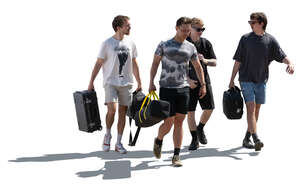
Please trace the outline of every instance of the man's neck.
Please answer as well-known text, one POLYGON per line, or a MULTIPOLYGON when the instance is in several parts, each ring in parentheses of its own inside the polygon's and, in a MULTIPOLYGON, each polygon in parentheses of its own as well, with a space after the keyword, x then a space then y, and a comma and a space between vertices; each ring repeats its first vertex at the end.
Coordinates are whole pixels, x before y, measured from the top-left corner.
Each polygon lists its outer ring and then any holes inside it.
POLYGON ((197 36, 190 35, 191 40, 194 42, 196 42, 200 40, 200 36, 197 35, 197 36))
POLYGON ((262 36, 266 33, 265 32, 264 30, 259 30, 261 31, 253 31, 256 35, 261 36, 262 36))
POLYGON ((175 34, 174 40, 180 43, 183 43, 185 39, 186 38, 182 38, 176 35, 175 34))
POLYGON ((115 38, 117 40, 123 40, 124 36, 124 34, 119 33, 121 32, 116 32, 114 36, 112 37, 115 38))

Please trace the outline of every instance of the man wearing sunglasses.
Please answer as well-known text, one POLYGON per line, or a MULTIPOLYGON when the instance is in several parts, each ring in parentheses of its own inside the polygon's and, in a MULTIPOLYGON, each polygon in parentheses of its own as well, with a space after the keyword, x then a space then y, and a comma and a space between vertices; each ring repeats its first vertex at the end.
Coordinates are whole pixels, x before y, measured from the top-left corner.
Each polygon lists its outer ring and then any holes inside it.
POLYGON ((174 167, 182 166, 179 156, 183 135, 182 124, 185 118, 185 116, 188 110, 189 94, 189 84, 187 80, 187 75, 189 61, 191 61, 196 71, 197 76, 201 84, 201 87, 198 92, 198 96, 204 97, 206 93, 206 89, 203 71, 197 55, 197 51, 194 45, 186 40, 191 30, 191 19, 186 17, 180 17, 176 23, 176 33, 175 37, 169 40, 161 42, 156 49, 150 73, 150 77, 149 92, 156 90, 156 86, 154 84, 154 80, 160 61, 162 64, 162 69, 159 83, 160 85, 160 99, 170 102, 170 115, 159 128, 158 136, 155 138, 153 151, 156 158, 160 158, 161 154, 162 144, 164 136, 169 133, 169 132, 174 124, 173 138, 174 148, 174 155, 172 159, 172 163, 174 167))
POLYGON ((248 128, 243 143, 243 147, 250 149, 255 149, 255 151, 260 151, 264 144, 258 137, 256 129, 256 126, 259 115, 261 104, 265 104, 266 86, 269 74, 268 66, 274 59, 275 61, 287 64, 286 72, 293 75, 294 70, 294 66, 289 60, 286 55, 280 47, 276 39, 271 35, 265 32, 267 24, 267 18, 265 14, 261 12, 251 13, 249 23, 253 32, 243 35, 241 38, 237 49, 233 58, 235 61, 229 85, 229 89, 235 87, 234 80, 238 71, 239 73, 239 80, 247 110, 247 118, 248 128), (251 135, 254 142, 254 146, 250 139, 251 135))
POLYGON ((188 114, 188 123, 189 127, 192 137, 192 141, 188 149, 191 150, 196 150, 199 146, 199 142, 202 144, 207 144, 207 140, 203 129, 205 125, 208 121, 215 107, 211 84, 210 82, 210 78, 208 73, 207 66, 216 66, 216 57, 211 43, 206 39, 201 37, 205 29, 204 24, 202 20, 198 18, 192 18, 192 27, 190 35, 187 40, 195 45, 202 68, 203 68, 207 93, 204 97, 200 99, 198 95, 199 90, 201 86, 192 63, 189 64, 189 76, 188 80, 190 85, 190 96, 188 114), (198 126, 196 125, 195 114, 196 108, 198 101, 203 111, 198 126))

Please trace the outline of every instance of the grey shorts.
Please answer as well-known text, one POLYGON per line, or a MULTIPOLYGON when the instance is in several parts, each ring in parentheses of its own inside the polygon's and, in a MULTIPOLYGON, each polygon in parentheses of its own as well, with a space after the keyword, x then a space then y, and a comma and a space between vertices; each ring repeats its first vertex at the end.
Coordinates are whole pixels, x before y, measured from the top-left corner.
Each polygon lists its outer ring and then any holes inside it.
POLYGON ((132 99, 132 85, 124 86, 116 86, 108 84, 106 84, 104 88, 105 90, 105 105, 108 103, 112 103, 117 102, 121 105, 128 106, 130 103, 132 99))

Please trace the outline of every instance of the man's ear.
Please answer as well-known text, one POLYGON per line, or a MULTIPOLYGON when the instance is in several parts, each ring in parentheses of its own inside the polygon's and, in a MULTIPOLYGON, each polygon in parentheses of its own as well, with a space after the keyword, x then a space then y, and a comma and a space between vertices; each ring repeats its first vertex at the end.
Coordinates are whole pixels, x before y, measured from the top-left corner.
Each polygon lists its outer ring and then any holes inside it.
POLYGON ((120 30, 122 28, 118 26, 117 25, 117 29, 116 32, 120 30))

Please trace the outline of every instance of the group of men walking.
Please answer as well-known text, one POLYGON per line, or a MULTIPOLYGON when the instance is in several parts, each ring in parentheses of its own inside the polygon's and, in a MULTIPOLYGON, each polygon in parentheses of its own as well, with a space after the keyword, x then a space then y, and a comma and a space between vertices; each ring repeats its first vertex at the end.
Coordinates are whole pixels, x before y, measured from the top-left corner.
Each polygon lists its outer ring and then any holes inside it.
MULTIPOLYGON (((193 139, 188 150, 196 150, 200 144, 207 144, 207 139, 204 132, 204 127, 208 121, 215 107, 211 83, 207 68, 209 66, 216 67, 217 61, 211 42, 201 36, 205 30, 203 21, 198 18, 181 17, 176 22, 176 33, 174 37, 159 44, 155 51, 150 74, 149 92, 157 90, 154 81, 159 65, 162 64, 159 85, 159 99, 170 102, 170 116, 166 118, 159 128, 157 136, 154 141, 153 152, 156 158, 160 158, 161 154, 164 136, 174 127, 173 131, 174 153, 172 160, 173 167, 183 166, 179 156, 183 135, 182 127, 184 119, 188 115, 188 125, 193 139), (198 126, 195 119, 195 112, 198 101, 203 111, 198 126)), ((267 24, 267 19, 264 13, 251 13, 249 24, 253 32, 243 35, 233 58, 235 61, 229 86, 233 89, 235 76, 239 71, 239 80, 247 109, 247 118, 248 128, 242 144, 246 148, 260 151, 264 144, 258 137, 256 131, 256 123, 258 119, 261 104, 265 104, 266 85, 268 78, 268 66, 274 60, 287 64, 287 72, 291 75, 294 71, 294 67, 280 47, 274 37, 265 32, 267 24), (251 136, 254 142, 251 141, 251 136)), ((105 91, 105 102, 107 106, 106 123, 106 131, 102 147, 104 151, 109 151, 111 142, 111 130, 118 104, 118 120, 117 124, 118 132, 115 150, 123 154, 127 152, 121 142, 123 132, 125 125, 126 112, 132 97, 133 81, 133 75, 138 83, 137 91, 142 89, 138 64, 136 60, 137 52, 135 44, 125 36, 130 34, 131 25, 129 17, 120 15, 114 18, 112 24, 115 34, 104 42, 101 46, 97 61, 92 72, 88 90, 94 90, 94 81, 100 69, 103 68, 103 84, 105 91)))

